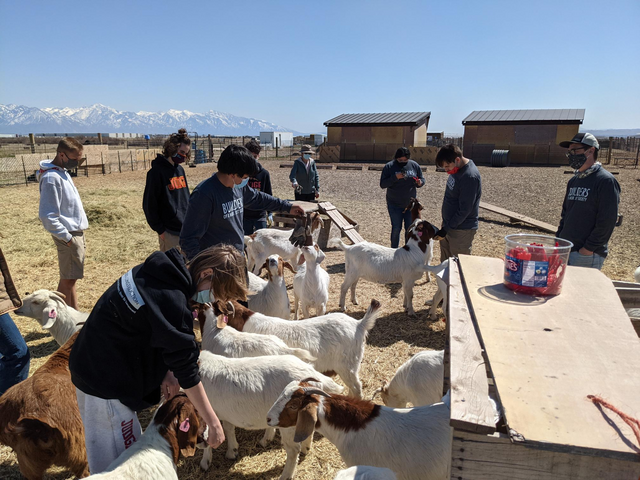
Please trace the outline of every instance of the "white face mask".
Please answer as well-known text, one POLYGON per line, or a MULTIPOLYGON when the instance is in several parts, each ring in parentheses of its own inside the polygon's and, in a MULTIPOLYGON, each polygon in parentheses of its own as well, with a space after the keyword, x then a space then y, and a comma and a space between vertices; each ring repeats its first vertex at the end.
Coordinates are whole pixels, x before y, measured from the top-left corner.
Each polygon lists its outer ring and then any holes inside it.
POLYGON ((214 302, 214 298, 213 294, 210 290, 206 289, 208 290, 204 290, 196 292, 192 298, 193 301, 200 304, 212 303, 214 302))

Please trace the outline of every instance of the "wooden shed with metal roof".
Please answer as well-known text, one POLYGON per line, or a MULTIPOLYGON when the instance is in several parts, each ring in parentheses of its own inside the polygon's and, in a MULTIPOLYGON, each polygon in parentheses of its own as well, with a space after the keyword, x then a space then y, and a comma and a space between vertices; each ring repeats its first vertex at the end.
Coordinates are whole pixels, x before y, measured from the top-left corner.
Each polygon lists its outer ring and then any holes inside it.
POLYGON ((339 161, 387 161, 392 159, 396 149, 403 146, 410 147, 426 147, 427 141, 427 129, 430 116, 430 112, 404 112, 394 113, 342 114, 323 123, 327 128, 327 139, 326 146, 331 147, 339 147, 339 161))
POLYGON ((462 121, 464 128, 463 149, 465 157, 471 158, 478 164, 490 164, 492 152, 496 150, 508 150, 510 164, 533 165, 559 165, 566 164, 565 149, 558 147, 559 142, 569 140, 579 131, 579 127, 583 122, 585 109, 538 109, 536 110, 506 110, 474 111, 462 121))

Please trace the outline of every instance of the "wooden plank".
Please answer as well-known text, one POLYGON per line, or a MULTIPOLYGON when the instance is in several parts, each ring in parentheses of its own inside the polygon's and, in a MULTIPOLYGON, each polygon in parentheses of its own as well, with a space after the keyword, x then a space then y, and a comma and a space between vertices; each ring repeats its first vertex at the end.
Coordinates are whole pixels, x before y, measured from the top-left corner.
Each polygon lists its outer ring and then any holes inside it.
MULTIPOLYGON (((575 171, 571 170, 573 171, 564 171, 564 174, 575 174, 575 171)), ((611 173, 613 175, 617 175, 620 173, 618 172, 612 171, 608 172, 611 173)))
POLYGON ((317 163, 316 161, 316 168, 318 169, 329 170, 333 169, 333 165, 331 164, 325 164, 317 163))
POLYGON ((598 457, 535 449, 511 443, 506 435, 481 435, 454 431, 452 445, 451 480, 607 480, 637 480, 640 475, 640 462, 632 459, 626 460, 598 457))
POLYGON ((384 169, 384 165, 376 165, 374 166, 368 166, 368 170, 373 171, 381 171, 384 169))
POLYGON ((616 415, 607 411, 603 413, 585 398, 591 394, 599 395, 629 415, 638 416, 640 394, 640 376, 634 373, 640 371, 640 342, 610 280, 598 270, 567 266, 562 294, 551 297, 535 297, 514 293, 503 286, 504 265, 501 259, 460 255, 460 265, 481 341, 486 351, 508 426, 514 433, 513 438, 526 444, 547 445, 557 450, 578 449, 600 452, 601 456, 624 455, 636 458, 635 437, 630 428, 616 415))
POLYGON ((615 288, 615 289, 622 303, 625 308, 640 308, 640 289, 635 288, 619 287, 615 288))
POLYGON ((554 234, 557 232, 557 226, 552 225, 508 210, 485 202, 480 201, 479 207, 497 214, 506 216, 513 220, 532 225, 544 231, 554 234))
POLYGON ((351 240, 353 244, 359 243, 364 241, 364 239, 358 232, 353 229, 344 232, 347 237, 351 240))
POLYGON ((640 289, 640 283, 630 282, 624 281, 612 280, 613 285, 617 288, 618 287, 640 289))
POLYGON ((449 260, 449 304, 448 321, 450 330, 449 345, 450 350, 451 426, 458 429, 486 433, 491 433, 495 431, 494 415, 493 409, 488 399, 489 390, 483 354, 468 307, 457 262, 449 260))
POLYGON ((327 211, 336 210, 336 207, 334 206, 329 202, 319 202, 319 204, 318 205, 321 212, 322 213, 326 213, 327 211))
POLYGON ((630 317, 631 322, 638 336, 640 337, 640 318, 638 317, 630 317))
POLYGON ((363 166, 361 165, 347 165, 339 164, 341 165, 337 165, 336 168, 338 170, 356 170, 361 171, 363 170, 363 166))
POLYGON ((293 164, 280 164, 280 168, 292 168, 293 166, 293 164))

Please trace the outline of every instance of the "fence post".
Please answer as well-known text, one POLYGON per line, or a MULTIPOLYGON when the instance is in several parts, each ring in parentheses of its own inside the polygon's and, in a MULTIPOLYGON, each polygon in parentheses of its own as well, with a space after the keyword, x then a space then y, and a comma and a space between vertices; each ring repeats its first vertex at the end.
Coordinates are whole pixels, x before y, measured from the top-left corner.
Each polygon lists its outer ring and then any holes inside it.
POLYGON ((612 154, 613 144, 613 137, 609 137, 609 149, 607 159, 607 164, 610 165, 611 163, 612 154))
POLYGON ((106 174, 105 169, 103 156, 103 152, 101 152, 101 158, 102 172, 104 176, 106 174))
POLYGON ((635 168, 639 167, 638 166, 639 159, 640 153, 640 139, 638 139, 636 151, 635 168))
POLYGON ((102 144, 102 134, 100 133, 97 134, 99 144, 102 144))
POLYGON ((275 141, 276 139, 276 152, 275 156, 277 159, 278 155, 279 141, 277 140, 279 140, 276 136, 275 141))
POLYGON ((130 156, 131 166, 131 170, 134 171, 133 161, 133 157, 132 155, 133 151, 130 150, 130 156))
POLYGON ((32 133, 29 134, 30 149, 32 154, 36 153, 35 140, 34 134, 32 133))
POLYGON ((25 185, 28 186, 28 181, 25 164, 24 161, 24 157, 22 157, 22 163, 24 175, 25 181, 25 185))
POLYGON ((117 151, 118 157, 118 163, 119 169, 119 173, 122 173, 121 166, 120 150, 117 151))

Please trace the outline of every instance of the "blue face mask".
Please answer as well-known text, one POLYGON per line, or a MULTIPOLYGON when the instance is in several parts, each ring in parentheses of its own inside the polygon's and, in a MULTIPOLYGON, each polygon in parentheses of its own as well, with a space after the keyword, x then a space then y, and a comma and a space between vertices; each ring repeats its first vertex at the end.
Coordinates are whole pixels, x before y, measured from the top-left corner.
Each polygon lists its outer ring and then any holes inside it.
POLYGON ((248 181, 249 181, 249 177, 245 178, 247 179, 241 180, 243 181, 239 184, 234 184, 234 188, 236 188, 240 189, 247 185, 248 181))
POLYGON ((303 158, 306 160, 307 160, 311 158, 311 155, 309 154, 303 154, 303 158))
POLYGON ((196 292, 192 298, 192 300, 199 304, 212 303, 214 302, 214 298, 212 293, 208 290, 204 290, 196 292))

